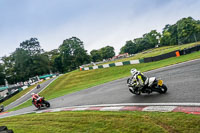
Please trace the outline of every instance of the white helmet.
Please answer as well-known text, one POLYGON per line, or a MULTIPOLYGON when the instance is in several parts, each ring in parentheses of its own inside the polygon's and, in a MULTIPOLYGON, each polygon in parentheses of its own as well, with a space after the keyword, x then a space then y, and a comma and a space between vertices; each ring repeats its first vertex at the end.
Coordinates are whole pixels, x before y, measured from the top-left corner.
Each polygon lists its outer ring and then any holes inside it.
POLYGON ((132 70, 131 68, 130 74, 131 72, 132 76, 134 76, 138 73, 137 69, 133 68, 132 70))
POLYGON ((31 97, 32 96, 36 93, 31 93, 31 97))

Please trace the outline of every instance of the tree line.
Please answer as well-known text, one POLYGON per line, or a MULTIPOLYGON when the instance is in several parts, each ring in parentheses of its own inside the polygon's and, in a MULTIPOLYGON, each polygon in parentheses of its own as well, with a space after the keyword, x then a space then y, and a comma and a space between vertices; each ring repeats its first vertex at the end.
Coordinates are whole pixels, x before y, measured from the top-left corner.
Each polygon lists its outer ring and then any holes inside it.
MULTIPOLYGON (((0 85, 4 85, 5 83, 5 79, 9 82, 7 83, 13 84, 18 82, 22 82, 26 81, 30 78, 38 75, 42 75, 50 73, 62 73, 69 72, 78 68, 82 65, 90 63, 95 57, 94 58, 86 52, 88 51, 84 49, 84 44, 79 38, 75 37, 71 37, 71 38, 64 40, 62 44, 60 45, 58 49, 56 49, 49 51, 44 51, 41 47, 39 42, 37 38, 31 38, 28 40, 21 42, 19 48, 18 48, 8 56, 5 56, 1 57, 2 64, 1 62, 0 65, 0 85)), ((101 55, 98 57, 98 61, 99 60, 110 58, 114 56, 115 55, 114 48, 110 46, 107 46, 102 48, 98 51, 99 50, 95 50, 101 55)))
MULTIPOLYGON (((27 81, 31 77, 38 75, 42 75, 50 73, 55 73, 57 72, 62 73, 69 72, 76 69, 83 64, 87 64, 91 62, 96 62, 111 58, 115 56, 114 47, 110 46, 106 46, 99 49, 94 49, 88 54, 84 47, 84 43, 80 39, 76 37, 72 37, 63 41, 63 43, 56 49, 49 51, 44 51, 41 47, 39 42, 37 38, 31 38, 22 42, 16 50, 8 56, 1 57, 0 70, 0 85, 4 85, 5 81, 3 80, 5 79, 11 84, 23 81, 27 81)), ((120 54, 124 53, 135 54, 144 50, 156 47, 157 45, 161 46, 178 45, 194 42, 200 41, 200 21, 196 20, 191 17, 183 18, 176 22, 175 24, 171 25, 167 24, 163 29, 161 34, 155 30, 150 31, 150 32, 143 35, 142 37, 127 41, 124 46, 120 50, 120 54)))
POLYGON ((134 54, 142 51, 148 49, 156 47, 157 45, 162 46, 179 45, 194 42, 200 41, 200 21, 198 20, 196 20, 191 17, 186 17, 188 18, 183 18, 179 20, 174 24, 172 25, 168 24, 163 28, 162 33, 160 33, 155 30, 150 31, 150 32, 143 35, 142 37, 127 41, 124 46, 120 49, 120 53, 125 53, 134 54))

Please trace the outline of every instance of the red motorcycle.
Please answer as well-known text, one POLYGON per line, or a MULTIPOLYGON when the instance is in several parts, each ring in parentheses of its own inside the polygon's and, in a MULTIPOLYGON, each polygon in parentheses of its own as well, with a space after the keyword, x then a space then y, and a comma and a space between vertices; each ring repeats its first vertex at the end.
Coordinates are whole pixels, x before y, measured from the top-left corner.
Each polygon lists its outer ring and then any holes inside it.
POLYGON ((50 107, 50 103, 48 101, 44 100, 44 97, 38 97, 35 101, 31 102, 35 105, 36 108, 41 109, 41 107, 48 107, 46 108, 50 107))

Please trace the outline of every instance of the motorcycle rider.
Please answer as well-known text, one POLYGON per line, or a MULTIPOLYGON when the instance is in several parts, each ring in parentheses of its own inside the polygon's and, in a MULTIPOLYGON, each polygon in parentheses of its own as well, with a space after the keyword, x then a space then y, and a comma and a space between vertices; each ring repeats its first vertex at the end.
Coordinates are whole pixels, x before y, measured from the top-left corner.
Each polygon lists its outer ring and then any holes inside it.
POLYGON ((139 89, 137 90, 144 91, 145 91, 145 86, 148 85, 148 77, 147 77, 142 73, 136 69, 134 67, 133 70, 132 68, 130 72, 132 75, 132 79, 131 77, 132 81, 131 82, 132 86, 136 87, 137 88, 139 89))
POLYGON ((37 82, 37 87, 35 88, 39 89, 40 88, 40 84, 38 83, 37 82))
POLYGON ((32 103, 35 103, 37 106, 39 102, 38 98, 41 97, 37 94, 33 93, 31 94, 32 98, 32 103))

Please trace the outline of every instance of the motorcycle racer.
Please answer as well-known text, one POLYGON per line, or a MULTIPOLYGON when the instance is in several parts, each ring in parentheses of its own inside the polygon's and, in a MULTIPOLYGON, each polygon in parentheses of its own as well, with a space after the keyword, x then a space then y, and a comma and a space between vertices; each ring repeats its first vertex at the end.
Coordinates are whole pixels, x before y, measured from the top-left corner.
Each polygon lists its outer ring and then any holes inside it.
POLYGON ((133 70, 132 68, 130 72, 132 75, 132 79, 131 77, 132 81, 132 86, 136 87, 137 88, 142 91, 144 91, 145 87, 144 86, 148 85, 148 76, 147 78, 144 74, 143 76, 143 73, 142 73, 136 69, 134 67, 133 70))
POLYGON ((46 108, 50 107, 50 103, 49 102, 45 100, 45 98, 38 95, 38 94, 33 93, 31 94, 32 96, 32 104, 34 104, 36 108, 40 109, 42 107, 48 107, 46 108))
POLYGON ((39 101, 37 100, 40 96, 37 94, 33 93, 31 94, 32 98, 32 103, 35 103, 37 106, 39 101))
POLYGON ((127 84, 130 92, 136 95, 140 95, 142 93, 147 93, 149 94, 153 92, 157 92, 161 94, 162 94, 166 93, 168 89, 166 85, 162 82, 164 81, 160 79, 158 79, 155 77, 149 77, 149 78, 141 73, 141 72, 134 68, 130 71, 132 75, 133 76, 127 79, 127 84))

